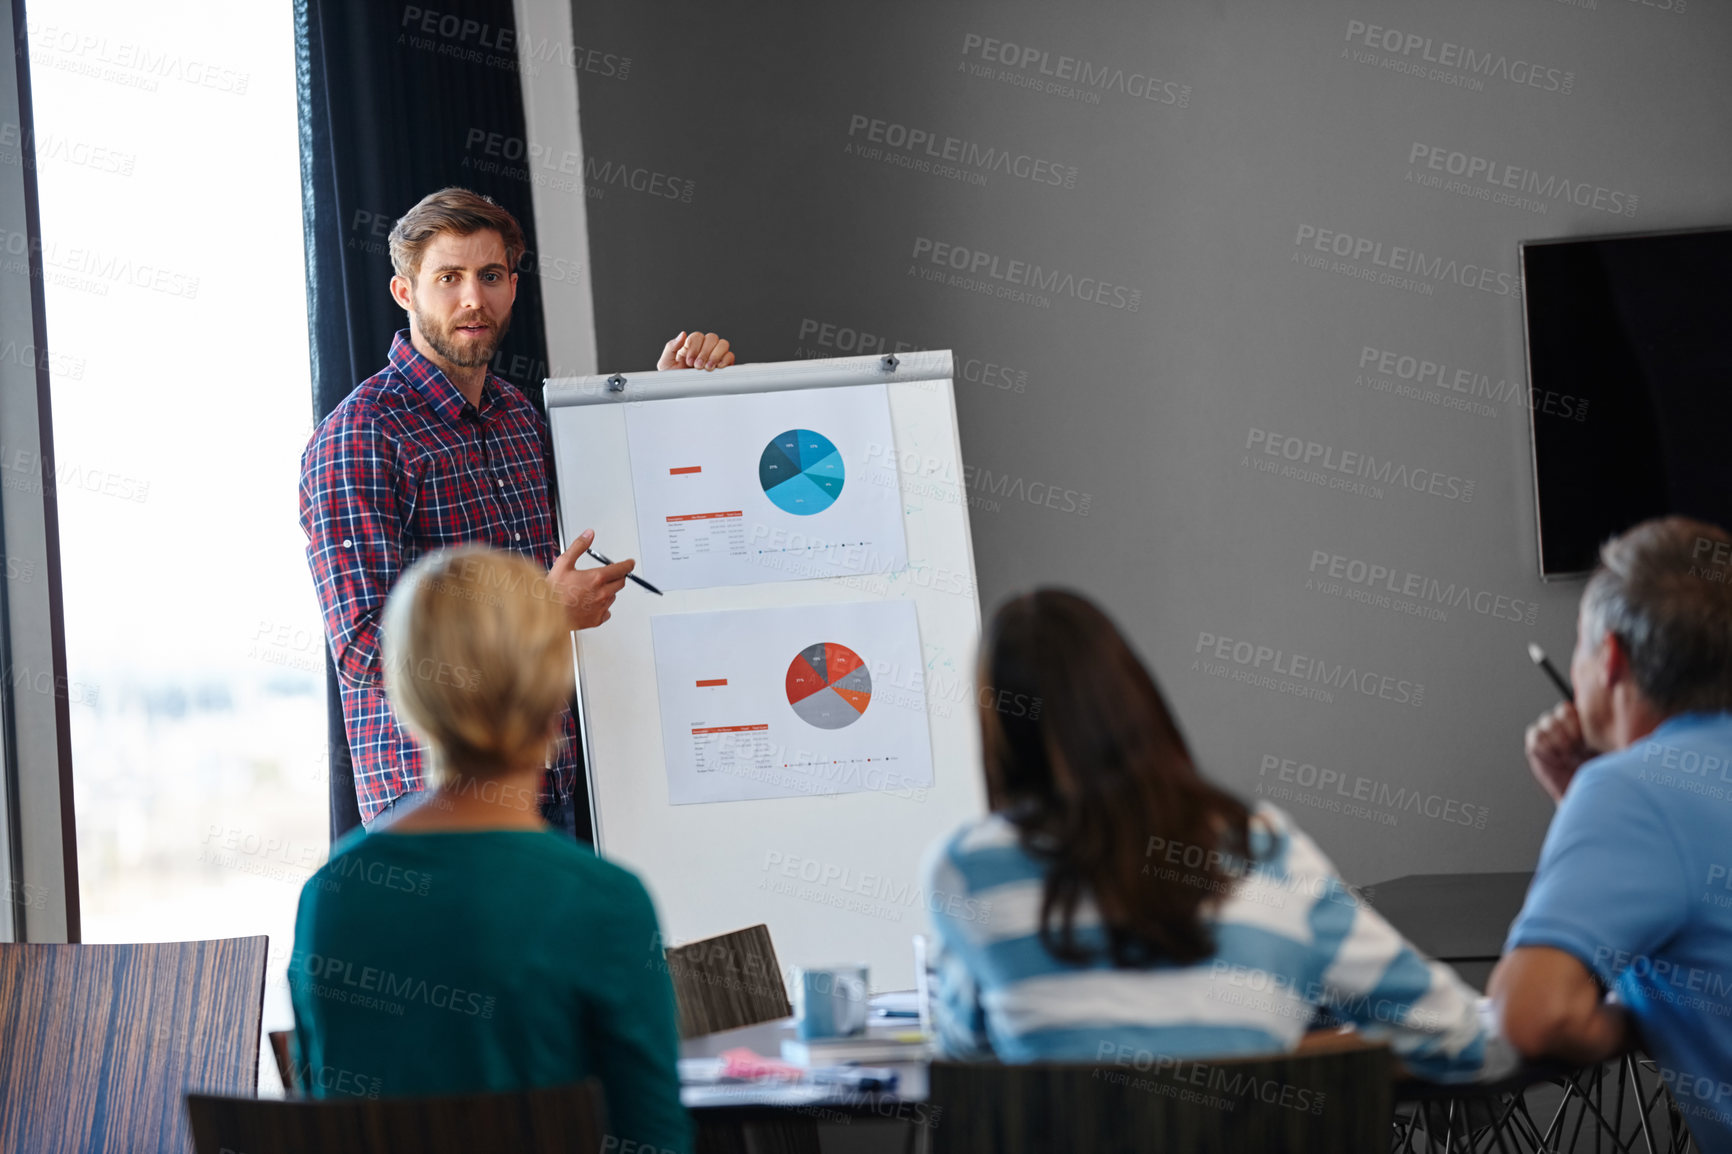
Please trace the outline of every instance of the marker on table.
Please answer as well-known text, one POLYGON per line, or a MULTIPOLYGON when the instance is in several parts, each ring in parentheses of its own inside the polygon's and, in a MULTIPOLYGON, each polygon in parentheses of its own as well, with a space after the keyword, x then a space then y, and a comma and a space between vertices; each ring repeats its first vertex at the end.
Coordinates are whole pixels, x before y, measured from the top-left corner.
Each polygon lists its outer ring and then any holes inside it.
MULTIPOLYGON (((628 573, 627 578, 641 586, 650 592, 659 596, 663 595, 662 591, 633 573, 628 573)), ((586 548, 586 553, 605 566, 613 564, 609 559, 597 552, 592 548, 586 548)))
POLYGON ((1530 642, 1528 646, 1528 653, 1534 664, 1547 674, 1567 702, 1573 702, 1573 690, 1569 683, 1558 671, 1538 644, 1530 642))

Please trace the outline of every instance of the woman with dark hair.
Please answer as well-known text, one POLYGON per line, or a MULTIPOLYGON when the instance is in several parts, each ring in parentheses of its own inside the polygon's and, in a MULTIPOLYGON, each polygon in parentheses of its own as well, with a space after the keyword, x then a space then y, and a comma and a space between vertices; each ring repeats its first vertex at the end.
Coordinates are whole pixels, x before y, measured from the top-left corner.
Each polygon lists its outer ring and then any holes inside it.
POLYGON ((980 711, 990 812, 934 847, 927 864, 927 891, 938 934, 938 1018, 942 1048, 958 1057, 990 1051, 1005 1061, 1090 1060, 1132 1051, 1179 1057, 1292 1050, 1314 1022, 1332 1018, 1384 1041, 1414 1073, 1443 1082, 1493 1078, 1513 1067, 1513 1053, 1494 1032, 1476 994, 1447 967, 1422 956, 1348 888, 1318 849, 1279 809, 1260 803, 1253 808, 1201 777, 1160 689, 1111 621, 1087 598, 1044 588, 1003 605, 983 638, 978 680, 993 691, 980 711))

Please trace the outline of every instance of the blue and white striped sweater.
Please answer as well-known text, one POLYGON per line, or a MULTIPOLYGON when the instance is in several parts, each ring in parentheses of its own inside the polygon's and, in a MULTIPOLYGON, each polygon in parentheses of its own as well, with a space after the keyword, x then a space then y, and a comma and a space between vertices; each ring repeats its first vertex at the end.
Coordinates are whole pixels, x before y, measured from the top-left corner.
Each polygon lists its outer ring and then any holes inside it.
MULTIPOLYGON (((1387 1041, 1409 1070, 1439 1082, 1498 1078, 1515 1066, 1515 1054, 1490 1028, 1479 997, 1446 966, 1426 959, 1344 885, 1327 857, 1277 808, 1259 804, 1252 817, 1252 849, 1258 863, 1234 882, 1211 916, 1216 953, 1194 965, 1115 969, 1104 955, 1077 965, 1052 958, 1039 939, 1039 916, 1046 866, 1019 846, 1016 828, 996 814, 968 824, 932 850, 926 865, 927 893, 946 895, 937 906, 938 1024, 942 1049, 956 1057, 991 1053, 1006 1061, 1091 1060, 1134 1053, 1177 1058, 1291 1051, 1322 1009, 1373 1039, 1387 1041)), ((1084 948, 1103 945, 1098 913, 1086 899, 1078 907, 1075 938, 1084 948)), ((1158 851, 1150 856, 1147 872, 1168 868, 1158 851)))

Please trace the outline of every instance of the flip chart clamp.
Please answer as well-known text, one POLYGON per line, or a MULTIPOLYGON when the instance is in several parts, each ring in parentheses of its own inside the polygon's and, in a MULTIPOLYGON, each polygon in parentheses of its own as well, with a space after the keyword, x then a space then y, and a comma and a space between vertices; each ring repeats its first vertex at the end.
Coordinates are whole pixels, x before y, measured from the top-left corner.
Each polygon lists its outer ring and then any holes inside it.
POLYGON ((886 354, 881 360, 881 367, 888 372, 894 372, 897 368, 899 364, 898 358, 893 354, 886 354))
POLYGON ((627 381, 626 377, 616 373, 607 378, 607 388, 609 392, 623 392, 627 381))

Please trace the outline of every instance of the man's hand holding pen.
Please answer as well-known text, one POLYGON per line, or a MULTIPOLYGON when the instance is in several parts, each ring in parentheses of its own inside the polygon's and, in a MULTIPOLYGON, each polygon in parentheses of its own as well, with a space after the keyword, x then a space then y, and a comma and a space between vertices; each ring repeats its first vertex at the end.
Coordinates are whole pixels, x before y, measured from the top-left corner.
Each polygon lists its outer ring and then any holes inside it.
POLYGON ((548 575, 549 582, 562 598, 566 606, 570 629, 594 628, 609 619, 613 602, 635 565, 635 560, 628 559, 599 567, 578 569, 577 563, 593 541, 594 530, 584 530, 555 562, 548 575))

